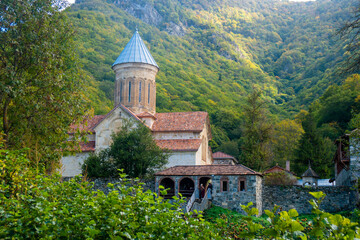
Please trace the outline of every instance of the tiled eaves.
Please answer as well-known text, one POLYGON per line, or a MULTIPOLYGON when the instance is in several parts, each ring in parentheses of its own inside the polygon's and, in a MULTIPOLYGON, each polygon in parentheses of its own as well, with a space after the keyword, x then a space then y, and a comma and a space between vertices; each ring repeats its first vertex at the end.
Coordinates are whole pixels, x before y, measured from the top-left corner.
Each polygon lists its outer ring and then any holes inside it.
POLYGON ((246 167, 242 165, 202 165, 198 166, 175 166, 159 172, 154 175, 161 176, 199 176, 220 175, 254 175, 263 176, 262 174, 246 167))

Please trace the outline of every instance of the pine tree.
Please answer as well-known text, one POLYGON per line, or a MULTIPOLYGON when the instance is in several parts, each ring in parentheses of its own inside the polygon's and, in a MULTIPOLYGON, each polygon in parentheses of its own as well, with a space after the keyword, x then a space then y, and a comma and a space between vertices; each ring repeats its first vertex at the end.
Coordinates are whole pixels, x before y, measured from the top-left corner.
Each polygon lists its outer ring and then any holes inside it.
POLYGON ((300 140, 299 146, 296 152, 296 156, 295 169, 296 173, 300 176, 308 167, 309 161, 310 161, 311 166, 320 177, 323 178, 330 177, 333 170, 332 158, 333 156, 333 151, 334 146, 330 139, 322 137, 316 127, 316 122, 314 118, 314 114, 310 111, 302 123, 303 128, 304 132, 300 140))

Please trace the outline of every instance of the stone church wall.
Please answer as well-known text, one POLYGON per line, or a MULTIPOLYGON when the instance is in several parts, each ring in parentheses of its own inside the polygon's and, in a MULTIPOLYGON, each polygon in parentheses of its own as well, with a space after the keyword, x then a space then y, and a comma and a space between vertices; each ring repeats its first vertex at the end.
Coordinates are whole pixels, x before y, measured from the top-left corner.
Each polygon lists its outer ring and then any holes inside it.
POLYGON ((312 206, 310 205, 309 200, 314 199, 308 192, 315 192, 322 191, 327 195, 321 204, 319 208, 328 212, 335 212, 349 210, 353 210, 356 206, 357 200, 358 198, 355 190, 350 187, 325 187, 305 188, 301 186, 263 186, 263 209, 272 210, 275 204, 281 206, 281 209, 287 211, 291 209, 296 209, 299 214, 306 214, 311 213, 312 206))
POLYGON ((88 157, 90 153, 88 152, 84 152, 80 153, 75 154, 77 155, 72 155, 66 156, 61 159, 62 164, 61 173, 63 177, 72 177, 81 174, 82 170, 81 171, 81 166, 84 162, 85 159, 88 158, 88 157))
POLYGON ((197 152, 171 152, 168 162, 165 167, 166 168, 167 168, 180 165, 195 165, 196 163, 196 156, 197 152))

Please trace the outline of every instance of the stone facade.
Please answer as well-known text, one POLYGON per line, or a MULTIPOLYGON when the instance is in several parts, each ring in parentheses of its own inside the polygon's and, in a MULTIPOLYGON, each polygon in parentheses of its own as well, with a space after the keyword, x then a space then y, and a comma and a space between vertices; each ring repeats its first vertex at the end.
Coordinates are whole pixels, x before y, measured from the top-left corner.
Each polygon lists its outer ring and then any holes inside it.
POLYGON ((207 189, 210 181, 212 185, 211 198, 214 205, 242 212, 241 205, 246 205, 251 201, 258 210, 261 215, 262 207, 262 175, 259 173, 239 164, 240 165, 213 165, 191 166, 176 166, 159 172, 155 174, 156 178, 155 183, 155 188, 160 194, 159 187, 160 185, 169 190, 168 194, 163 197, 167 198, 171 198, 175 195, 181 194, 186 197, 190 197, 194 194, 197 199, 201 198, 200 192, 201 184, 207 189))
POLYGON ((156 87, 155 78, 158 71, 157 67, 149 64, 141 63, 126 63, 124 64, 120 64, 113 66, 116 76, 115 84, 114 99, 115 106, 120 103, 129 108, 136 114, 139 114, 143 112, 148 112, 155 115, 156 109, 156 87))
MULTIPOLYGON (((99 190, 105 193, 106 194, 108 194, 111 190, 112 189, 108 187, 109 182, 115 186, 115 189, 117 185, 120 185, 120 182, 118 178, 97 178, 95 179, 89 179, 88 181, 93 184, 93 188, 91 188, 95 191, 99 190)), ((153 193, 155 190, 154 180, 141 180, 139 181, 144 184, 142 185, 144 192, 148 190, 152 191, 153 193)), ((64 181, 68 181, 73 178, 71 177, 63 177, 62 180, 64 181)), ((134 181, 129 184, 134 185, 134 181)))
POLYGON ((281 209, 287 211, 291 209, 296 209, 299 214, 307 214, 311 213, 312 206, 310 205, 309 200, 314 199, 308 192, 315 192, 320 191, 324 192, 326 196, 323 202, 321 203, 320 208, 328 212, 335 212, 349 210, 353 210, 356 206, 357 201, 358 197, 356 191, 350 187, 326 187, 306 188, 299 186, 263 186, 263 210, 272 210, 275 204, 281 207, 281 209))
POLYGON ((251 201, 254 205, 259 211, 260 216, 261 215, 262 209, 262 177, 257 175, 231 176, 227 176, 224 178, 224 176, 219 175, 213 177, 213 203, 214 205, 244 213, 240 205, 246 205, 251 201), (227 179, 229 183, 229 187, 228 191, 222 191, 221 183, 223 179, 227 179), (246 186, 244 190, 240 192, 239 185, 239 180, 244 180, 246 186))

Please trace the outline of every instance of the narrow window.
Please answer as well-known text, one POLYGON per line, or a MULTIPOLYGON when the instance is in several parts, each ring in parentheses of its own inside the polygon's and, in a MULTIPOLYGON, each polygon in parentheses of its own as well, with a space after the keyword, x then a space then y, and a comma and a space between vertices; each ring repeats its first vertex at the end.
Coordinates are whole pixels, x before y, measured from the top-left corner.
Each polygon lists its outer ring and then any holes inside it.
POLYGON ((229 191, 229 179, 226 177, 221 177, 220 182, 220 192, 225 192, 229 191))
POLYGON ((222 190, 223 192, 228 191, 228 182, 226 181, 222 181, 222 190))
POLYGON ((122 90, 123 86, 121 81, 120 85, 120 89, 119 98, 120 103, 122 99, 122 90))
POLYGON ((129 82, 129 89, 128 98, 128 102, 132 101, 131 100, 131 82, 129 82))
POLYGON ((240 191, 244 191, 245 189, 245 181, 240 181, 240 191))
POLYGON ((150 102, 150 82, 148 85, 148 105, 150 102))
POLYGON ((142 82, 140 82, 139 85, 139 102, 141 102, 141 92, 142 82))
POLYGON ((238 181, 238 191, 246 191, 246 179, 242 177, 238 179, 239 183, 238 181))

